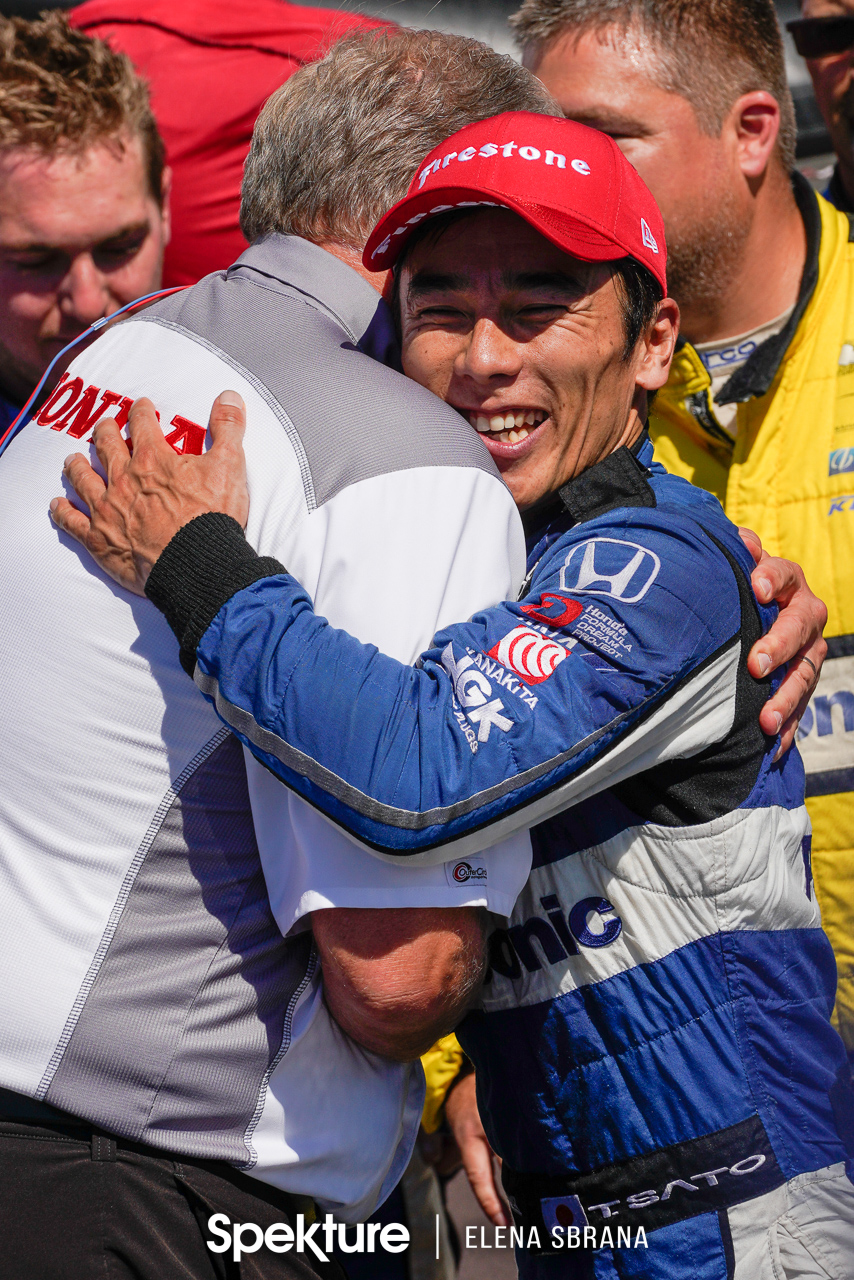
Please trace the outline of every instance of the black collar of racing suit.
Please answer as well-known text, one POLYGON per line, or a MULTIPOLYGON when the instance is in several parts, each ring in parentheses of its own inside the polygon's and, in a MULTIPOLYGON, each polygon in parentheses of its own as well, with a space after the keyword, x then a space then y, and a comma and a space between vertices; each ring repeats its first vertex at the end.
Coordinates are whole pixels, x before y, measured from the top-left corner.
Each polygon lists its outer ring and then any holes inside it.
MULTIPOLYGON (((656 496, 648 480, 651 471, 640 461, 640 454, 650 439, 646 426, 632 446, 622 446, 569 481, 556 492, 549 493, 522 513, 522 520, 529 546, 537 542, 557 519, 569 515, 571 524, 582 523, 617 507, 656 507, 656 496)), ((564 518, 561 528, 568 527, 564 518)))
POLYGON ((797 300, 791 316, 782 330, 764 341, 751 355, 744 365, 733 373, 715 399, 718 404, 741 403, 763 396, 771 386, 803 315, 813 295, 818 280, 821 233, 821 217, 816 194, 808 181, 797 171, 792 174, 793 193, 804 223, 807 242, 806 257, 797 300))
POLYGON ((640 462, 640 454, 650 435, 645 428, 634 445, 621 447, 571 480, 559 490, 559 499, 576 524, 585 522, 616 508, 633 507, 653 507, 657 505, 654 491, 649 483, 650 470, 640 462))

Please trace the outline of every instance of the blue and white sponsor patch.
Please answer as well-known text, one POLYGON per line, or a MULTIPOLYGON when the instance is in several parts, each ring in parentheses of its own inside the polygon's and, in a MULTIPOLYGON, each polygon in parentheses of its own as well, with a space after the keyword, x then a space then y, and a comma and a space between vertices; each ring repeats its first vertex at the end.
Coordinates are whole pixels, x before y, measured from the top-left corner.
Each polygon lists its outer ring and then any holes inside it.
POLYGON ((846 447, 848 448, 839 449, 832 451, 829 455, 829 475, 834 475, 854 472, 854 447, 846 447))
POLYGON ((659 573, 661 566, 660 558, 652 551, 635 543, 606 537, 597 537, 573 546, 568 554, 560 574, 560 589, 566 592, 610 597, 627 604, 637 603, 646 595, 659 573))
POLYGON ((843 652, 848 648, 854 648, 854 637, 830 637, 830 653, 823 666, 819 685, 803 715, 797 734, 798 744, 807 776, 806 796, 833 794, 854 790, 854 653, 843 652), (839 648, 844 651, 837 657, 839 648))

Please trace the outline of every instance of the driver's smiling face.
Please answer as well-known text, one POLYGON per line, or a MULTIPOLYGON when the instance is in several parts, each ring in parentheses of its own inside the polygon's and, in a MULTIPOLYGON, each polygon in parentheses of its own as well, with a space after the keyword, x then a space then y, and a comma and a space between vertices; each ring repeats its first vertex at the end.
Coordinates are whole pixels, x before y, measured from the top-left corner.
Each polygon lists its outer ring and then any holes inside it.
POLYGON ((631 411, 636 396, 635 359, 624 359, 625 330, 620 298, 610 265, 582 263, 554 246, 515 213, 483 209, 451 223, 437 236, 426 235, 413 249, 401 270, 400 299, 404 371, 462 413, 488 446, 519 507, 529 506, 640 433, 640 420, 631 411))

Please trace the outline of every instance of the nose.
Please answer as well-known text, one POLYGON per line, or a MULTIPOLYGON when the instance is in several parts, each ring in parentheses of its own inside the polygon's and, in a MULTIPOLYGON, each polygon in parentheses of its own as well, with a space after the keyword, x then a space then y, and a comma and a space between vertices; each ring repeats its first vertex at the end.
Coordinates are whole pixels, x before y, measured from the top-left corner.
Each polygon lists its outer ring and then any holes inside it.
POLYGON ((521 372, 523 360, 521 347, 490 318, 481 317, 477 320, 470 333, 468 342, 462 354, 462 367, 459 371, 465 376, 481 384, 497 380, 505 381, 514 379, 521 372))
POLYGON ((107 314, 110 303, 110 295, 105 277, 98 270, 90 254, 85 252, 77 255, 72 261, 59 289, 60 306, 63 316, 85 327, 107 314))

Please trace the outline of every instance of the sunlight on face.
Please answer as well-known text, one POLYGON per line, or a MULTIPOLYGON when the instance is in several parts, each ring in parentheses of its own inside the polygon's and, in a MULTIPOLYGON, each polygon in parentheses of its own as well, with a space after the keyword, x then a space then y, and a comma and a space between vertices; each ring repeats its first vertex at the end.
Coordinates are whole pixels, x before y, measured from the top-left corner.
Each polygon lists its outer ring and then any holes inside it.
POLYGON ((51 156, 17 149, 0 154, 0 381, 13 394, 26 395, 54 355, 98 318, 114 313, 121 305, 160 287, 164 249, 168 239, 168 208, 151 194, 140 140, 127 138, 121 146, 116 142, 97 143, 81 154, 64 152, 51 156))
POLYGON ((586 264, 560 251, 517 215, 505 210, 483 210, 453 223, 436 238, 427 235, 415 248, 401 271, 400 289, 404 371, 462 413, 479 432, 520 507, 527 507, 640 433, 641 421, 632 410, 637 393, 636 358, 624 359, 625 329, 620 299, 609 264, 586 264))
POLYGON ((667 234, 669 287, 680 303, 686 303, 703 289, 705 272, 715 283, 727 268, 727 251, 743 244, 744 233, 750 222, 751 210, 730 136, 702 131, 692 104, 685 97, 661 86, 662 75, 655 49, 641 31, 613 27, 576 36, 567 35, 526 56, 526 64, 543 82, 557 100, 566 116, 611 135, 647 184, 661 211, 667 234))

